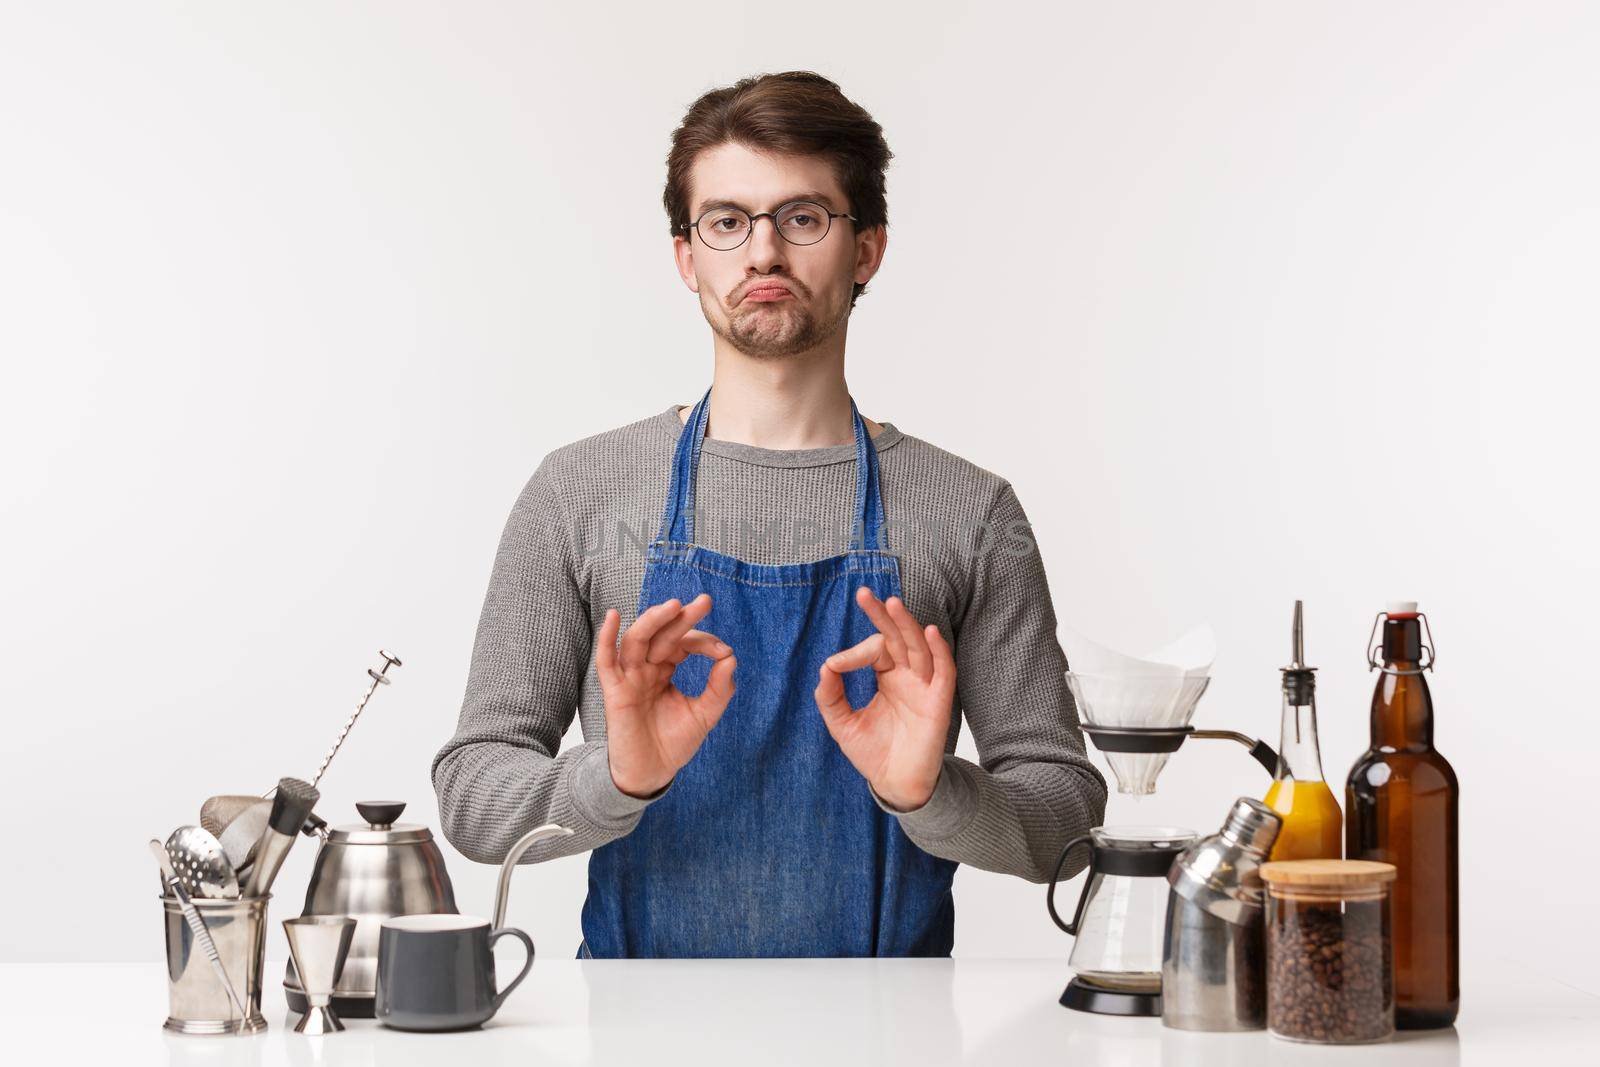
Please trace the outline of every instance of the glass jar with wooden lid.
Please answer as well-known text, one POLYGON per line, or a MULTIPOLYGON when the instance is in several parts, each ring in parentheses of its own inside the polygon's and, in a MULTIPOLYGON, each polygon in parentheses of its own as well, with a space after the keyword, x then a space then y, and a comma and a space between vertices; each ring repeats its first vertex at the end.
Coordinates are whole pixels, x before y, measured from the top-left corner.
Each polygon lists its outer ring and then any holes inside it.
POLYGON ((1267 1024, 1270 1033, 1282 1038, 1315 1043, 1355 1043, 1385 1040, 1394 1034, 1395 1016, 1390 890, 1397 872, 1393 864, 1370 861, 1325 859, 1269 862, 1258 869, 1266 888, 1267 1024))

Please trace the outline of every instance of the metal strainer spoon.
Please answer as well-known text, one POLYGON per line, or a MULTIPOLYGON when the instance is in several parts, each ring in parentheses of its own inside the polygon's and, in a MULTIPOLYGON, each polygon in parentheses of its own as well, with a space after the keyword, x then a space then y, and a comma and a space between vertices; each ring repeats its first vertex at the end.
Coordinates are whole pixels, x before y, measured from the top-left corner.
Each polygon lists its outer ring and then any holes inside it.
POLYGON ((256 795, 220 795, 209 797, 201 807, 199 826, 220 839, 225 828, 253 805, 259 802, 262 798, 256 795))
POLYGON ((235 869, 228 862, 216 837, 199 826, 181 826, 170 835, 164 846, 171 859, 177 876, 185 889, 191 896, 209 899, 237 899, 241 894, 235 869))
POLYGON ((267 827, 274 801, 254 797, 252 804, 219 831, 206 827, 217 839, 227 860, 234 869, 242 885, 246 881, 245 872, 252 864, 263 833, 267 827))

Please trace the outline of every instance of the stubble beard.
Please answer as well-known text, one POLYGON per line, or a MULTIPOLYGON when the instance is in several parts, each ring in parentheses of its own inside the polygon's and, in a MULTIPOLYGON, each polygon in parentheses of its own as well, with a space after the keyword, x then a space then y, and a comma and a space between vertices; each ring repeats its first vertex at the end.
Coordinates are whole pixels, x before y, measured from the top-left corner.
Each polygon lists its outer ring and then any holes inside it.
POLYGON ((748 299, 733 307, 724 318, 707 307, 707 296, 702 288, 700 299, 703 313, 714 332, 738 352, 755 359, 766 360, 790 358, 816 348, 838 331, 847 316, 847 309, 827 309, 830 313, 825 319, 817 315, 796 296, 777 301, 756 301, 748 299))

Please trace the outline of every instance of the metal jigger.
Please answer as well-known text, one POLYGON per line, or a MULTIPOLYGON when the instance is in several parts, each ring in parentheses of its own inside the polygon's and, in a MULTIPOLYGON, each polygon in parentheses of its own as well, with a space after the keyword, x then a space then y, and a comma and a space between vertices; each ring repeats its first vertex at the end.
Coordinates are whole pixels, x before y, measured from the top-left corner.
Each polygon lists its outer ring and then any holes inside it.
POLYGON ((282 921, 293 961, 308 1000, 309 1008, 294 1029, 297 1033, 316 1035, 342 1031, 346 1028, 331 1008, 331 996, 344 966, 354 935, 356 919, 344 916, 302 916, 282 921))

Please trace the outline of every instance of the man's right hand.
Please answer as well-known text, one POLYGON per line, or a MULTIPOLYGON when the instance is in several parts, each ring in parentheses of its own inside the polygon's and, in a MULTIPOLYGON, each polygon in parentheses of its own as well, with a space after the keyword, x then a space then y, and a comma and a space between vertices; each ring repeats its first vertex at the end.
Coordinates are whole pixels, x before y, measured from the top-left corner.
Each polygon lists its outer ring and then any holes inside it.
POLYGON ((735 658, 730 647, 708 633, 691 628, 712 609, 711 597, 703 592, 686 606, 674 598, 643 611, 616 647, 621 613, 609 608, 597 636, 596 667, 604 698, 610 772, 619 791, 642 799, 662 789, 692 756, 723 713, 734 692, 735 658), (671 683, 675 667, 691 654, 703 654, 714 661, 703 693, 690 699, 671 683))

